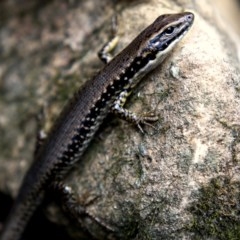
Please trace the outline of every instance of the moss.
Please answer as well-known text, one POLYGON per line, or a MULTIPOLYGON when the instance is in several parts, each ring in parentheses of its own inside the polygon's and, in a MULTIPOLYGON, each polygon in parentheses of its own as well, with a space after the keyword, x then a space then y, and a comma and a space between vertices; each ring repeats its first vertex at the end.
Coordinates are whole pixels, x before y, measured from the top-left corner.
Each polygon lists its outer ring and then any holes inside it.
POLYGON ((240 238, 240 191, 239 193, 240 186, 240 182, 232 182, 230 178, 224 177, 219 177, 212 180, 208 186, 204 187, 200 190, 200 198, 192 204, 188 210, 192 213, 193 217, 193 221, 191 226, 190 226, 189 230, 195 234, 195 239, 200 239, 204 238, 209 237, 216 239, 231 239, 231 240, 240 238))
POLYGON ((230 146, 231 151, 232 155, 232 162, 236 164, 238 164, 239 160, 239 155, 238 146, 240 142, 240 125, 238 124, 233 124, 231 125, 226 121, 222 119, 220 120, 218 120, 222 125, 225 128, 231 131, 233 141, 232 142, 230 146))

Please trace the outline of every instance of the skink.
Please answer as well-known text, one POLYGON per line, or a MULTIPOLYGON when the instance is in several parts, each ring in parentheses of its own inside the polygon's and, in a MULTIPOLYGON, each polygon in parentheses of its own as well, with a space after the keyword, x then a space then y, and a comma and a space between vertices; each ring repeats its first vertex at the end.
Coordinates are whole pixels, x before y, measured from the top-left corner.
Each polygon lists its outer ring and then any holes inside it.
POLYGON ((26 174, 12 210, 5 225, 0 240, 16 240, 20 238, 27 224, 33 213, 42 200, 48 187, 54 182, 61 181, 69 170, 81 157, 83 153, 90 143, 99 127, 109 112, 113 111, 121 117, 136 124, 140 124, 153 119, 150 117, 141 117, 123 108, 126 99, 133 89, 142 78, 146 74, 161 63, 166 57, 170 51, 180 40, 190 28, 194 20, 194 15, 188 11, 184 13, 163 15, 158 17, 153 23, 144 30, 123 50, 118 55, 108 62, 105 66, 94 78, 89 81, 78 91, 70 102, 64 109, 55 124, 49 136, 39 150, 32 165, 26 174))

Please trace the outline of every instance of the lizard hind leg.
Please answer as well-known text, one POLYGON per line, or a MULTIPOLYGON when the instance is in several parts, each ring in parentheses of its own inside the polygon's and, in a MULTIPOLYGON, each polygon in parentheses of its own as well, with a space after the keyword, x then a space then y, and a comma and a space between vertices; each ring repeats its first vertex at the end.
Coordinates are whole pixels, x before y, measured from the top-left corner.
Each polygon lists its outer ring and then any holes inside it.
POLYGON ((80 223, 81 227, 85 230, 91 234, 90 230, 94 224, 99 229, 105 233, 103 234, 111 234, 114 232, 113 228, 108 225, 100 219, 92 214, 87 209, 88 206, 94 203, 94 202, 98 197, 93 198, 89 202, 85 204, 81 204, 77 199, 71 187, 61 182, 55 182, 52 186, 54 191, 59 199, 60 197, 61 204, 65 213, 70 216, 71 219, 79 223, 80 223))

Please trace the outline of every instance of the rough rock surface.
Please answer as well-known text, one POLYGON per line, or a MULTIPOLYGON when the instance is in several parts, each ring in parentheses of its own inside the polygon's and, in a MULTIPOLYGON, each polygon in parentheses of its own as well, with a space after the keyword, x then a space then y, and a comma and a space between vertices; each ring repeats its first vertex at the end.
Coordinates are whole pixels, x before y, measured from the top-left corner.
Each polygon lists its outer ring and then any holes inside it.
MULTIPOLYGON (((219 14, 211 1, 167 1, 153 0, 149 1, 118 1, 120 43, 116 51, 120 51, 127 44, 145 27, 161 14, 182 11, 183 8, 194 11, 196 18, 193 28, 162 65, 146 77, 137 89, 126 106, 136 112, 146 112, 154 110, 160 117, 154 128, 145 127, 146 134, 142 135, 135 127, 113 117, 108 119, 80 162, 67 178, 65 182, 72 187, 80 204, 85 205, 89 213, 112 231, 108 231, 88 217, 78 220, 96 239, 114 238, 119 239, 195 239, 199 238, 222 239, 229 239, 233 236, 240 236, 239 194, 240 130, 240 75, 238 50, 230 34, 219 21, 219 14)), ((15 196, 21 180, 31 161, 34 147, 36 127, 35 118, 43 106, 48 115, 43 128, 48 129, 64 103, 81 84, 95 74, 102 64, 97 58, 96 53, 108 37, 110 28, 110 18, 113 13, 112 0, 97 1, 52 1, 43 5, 33 4, 32 11, 28 9, 2 20, 0 32, 0 81, 1 101, 0 130, 1 134, 0 145, 0 191, 15 196)), ((61 220, 54 207, 48 207, 48 213, 53 221, 64 225, 73 237, 83 237, 80 227, 75 219, 61 220)), ((86 240, 90 236, 86 232, 86 240)))

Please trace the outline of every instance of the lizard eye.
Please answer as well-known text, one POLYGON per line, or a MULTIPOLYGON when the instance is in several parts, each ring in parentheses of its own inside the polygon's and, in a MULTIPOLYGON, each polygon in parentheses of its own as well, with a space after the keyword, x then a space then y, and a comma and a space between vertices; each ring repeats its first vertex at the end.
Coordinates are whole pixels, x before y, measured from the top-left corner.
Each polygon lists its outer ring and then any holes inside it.
POLYGON ((172 26, 171 26, 167 28, 164 32, 166 35, 169 35, 173 33, 175 28, 172 26))

